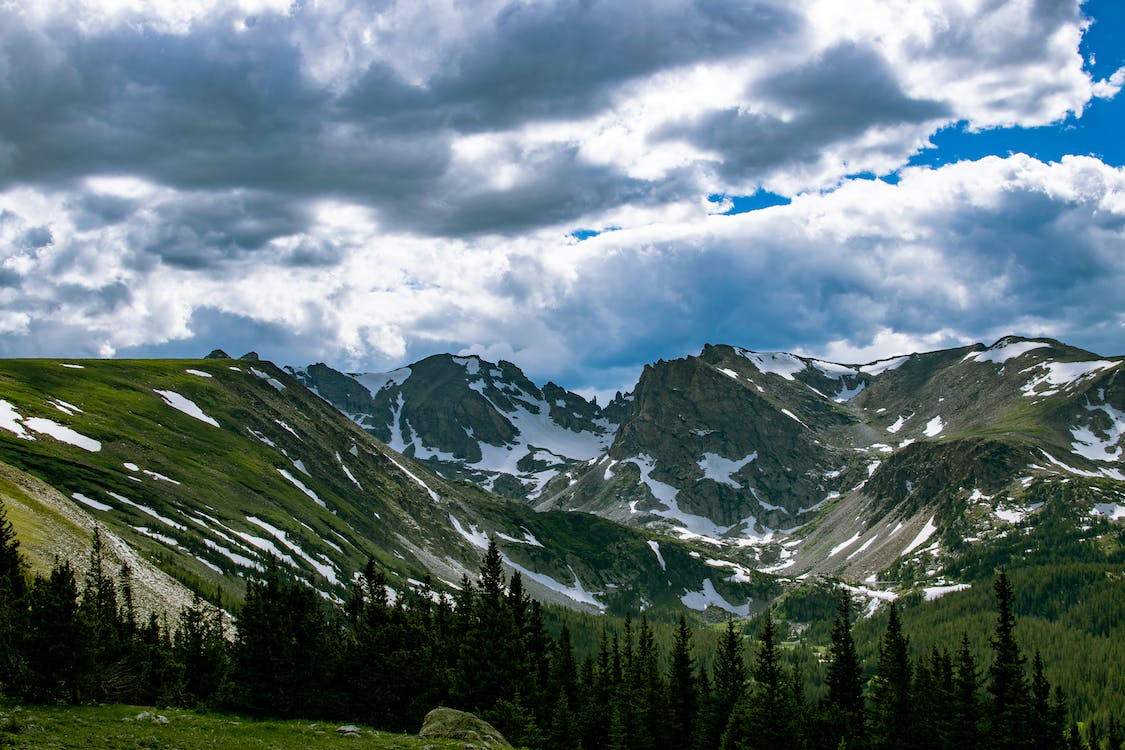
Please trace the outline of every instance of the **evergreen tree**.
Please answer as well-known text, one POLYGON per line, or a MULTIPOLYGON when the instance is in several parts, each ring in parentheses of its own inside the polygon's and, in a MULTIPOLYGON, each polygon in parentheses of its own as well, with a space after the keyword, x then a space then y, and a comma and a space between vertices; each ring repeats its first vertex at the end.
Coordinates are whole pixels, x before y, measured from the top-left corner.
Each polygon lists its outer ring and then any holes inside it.
POLYGON ((988 708, 989 725, 988 734, 989 744, 997 750, 1026 750, 1031 744, 1029 713, 1030 699, 1024 669, 1025 660, 1020 651, 1014 636, 1015 617, 1012 608, 1013 592, 1011 583, 1002 571, 997 577, 994 584, 998 613, 995 633, 990 640, 995 659, 989 669, 988 691, 991 695, 988 708))
POLYGON ((1057 750, 1063 740, 1063 735, 1054 724, 1054 712, 1051 706, 1051 687, 1044 674, 1044 666, 1038 648, 1033 654, 1032 669, 1032 676, 1030 688, 1031 709, 1029 714, 1031 741, 1031 745, 1034 750, 1057 750))
POLYGON ((864 703, 862 688, 862 671, 851 630, 852 626, 851 597, 846 588, 841 595, 838 611, 831 633, 826 681, 828 691, 826 701, 827 723, 834 727, 829 738, 833 744, 842 739, 853 749, 861 746, 865 738, 864 703))
POLYGON ((706 714, 702 716, 699 743, 699 748, 714 748, 719 747, 731 715, 745 691, 746 671, 743 653, 742 632, 736 627, 733 617, 728 617, 725 629, 720 638, 714 658, 710 695, 706 708, 706 714))
POLYGON ((908 744, 914 733, 913 709, 913 698, 911 694, 912 667, 908 651, 908 639, 902 629, 896 602, 891 602, 886 629, 880 645, 878 665, 873 681, 872 746, 877 749, 902 747, 908 744))
POLYGON ((980 676, 970 648, 967 633, 963 632, 954 672, 952 698, 948 734, 950 746, 959 750, 976 750, 981 747, 980 726, 982 720, 979 699, 980 676))
POLYGON ((74 573, 68 561, 56 562, 48 578, 36 577, 29 595, 29 621, 35 625, 28 633, 26 654, 30 673, 27 685, 28 698, 41 702, 66 701, 77 704, 87 697, 82 689, 87 675, 92 669, 89 646, 89 632, 79 614, 77 585, 74 573))
POLYGON ((489 710, 501 699, 511 701, 517 691, 520 678, 519 655, 522 651, 521 634, 517 632, 514 618, 506 597, 502 559, 494 539, 490 539, 489 545, 481 565, 477 597, 459 655, 455 688, 456 699, 468 710, 482 713, 489 710))
POLYGON ((757 747, 765 747, 784 750, 793 746, 792 732, 787 720, 791 715, 789 703, 790 693, 789 687, 785 682, 778 652, 778 642, 776 628, 771 612, 767 609, 765 622, 759 634, 759 646, 752 674, 754 680, 753 691, 744 693, 731 715, 722 743, 723 750, 746 750, 757 747))
POLYGON ((24 638, 28 627, 27 618, 27 572, 13 525, 9 521, 3 501, 0 499, 0 690, 14 682, 21 682, 25 679, 24 648, 24 638))
POLYGON ((238 636, 234 649, 235 669, 231 676, 236 680, 240 707, 257 714, 290 717, 306 713, 315 705, 325 683, 323 671, 325 621, 319 598, 313 589, 282 576, 277 560, 271 557, 266 568, 264 582, 250 581, 239 621, 238 636))
POLYGON ((545 745, 548 750, 569 750, 575 743, 577 721, 575 715, 575 709, 578 704, 578 685, 577 674, 569 626, 564 622, 552 653, 548 694, 551 701, 551 715, 545 745))
POLYGON ((691 652, 692 631, 687 625, 685 617, 681 613, 676 633, 669 665, 668 682, 668 715, 667 746, 674 748, 690 748, 698 706, 693 660, 691 652))
POLYGON ((191 604, 181 609, 172 642, 172 652, 175 659, 183 667, 183 698, 188 705, 200 704, 214 697, 218 692, 226 674, 227 658, 227 647, 223 630, 221 607, 207 608, 199 596, 195 595, 191 604))

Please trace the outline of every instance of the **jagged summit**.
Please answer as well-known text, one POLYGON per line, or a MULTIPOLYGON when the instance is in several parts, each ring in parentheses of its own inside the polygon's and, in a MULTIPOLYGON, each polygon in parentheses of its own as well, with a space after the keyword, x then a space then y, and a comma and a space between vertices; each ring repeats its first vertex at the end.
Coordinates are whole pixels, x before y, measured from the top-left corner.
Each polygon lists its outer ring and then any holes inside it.
POLYGON ((596 404, 551 382, 539 388, 515 365, 505 361, 490 363, 476 356, 435 355, 389 373, 342 374, 322 364, 294 371, 298 378, 380 440, 451 478, 468 479, 504 496, 528 498, 537 496, 547 480, 577 463, 597 456, 607 448, 617 428, 596 404))
MULTIPOLYGON (((1015 504, 1028 476, 1121 480, 1125 410, 1120 357, 1105 358, 1051 339, 1005 336, 996 342, 902 355, 859 364, 838 363, 784 352, 760 352, 724 344, 706 344, 697 355, 646 365, 631 393, 603 409, 576 396, 569 409, 551 407, 557 396, 531 385, 515 365, 441 354, 390 374, 353 376, 372 396, 368 405, 360 393, 345 410, 373 434, 441 471, 533 502, 537 508, 587 512, 638 527, 736 550, 757 564, 788 565, 783 569, 870 570, 901 556, 882 548, 888 537, 867 536, 872 524, 893 518, 901 533, 942 533, 942 515, 934 509, 963 503, 977 491, 1015 504), (550 413, 554 426, 590 436, 584 452, 552 449, 546 439, 528 440, 519 415, 550 413)), ((328 394, 328 375, 320 392, 336 404, 344 396, 328 394)))

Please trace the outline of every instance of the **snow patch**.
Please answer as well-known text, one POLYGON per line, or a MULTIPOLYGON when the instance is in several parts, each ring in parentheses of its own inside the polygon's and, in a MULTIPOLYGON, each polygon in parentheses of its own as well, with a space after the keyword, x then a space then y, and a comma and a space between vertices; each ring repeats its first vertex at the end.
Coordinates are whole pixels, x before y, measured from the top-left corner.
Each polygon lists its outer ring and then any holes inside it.
POLYGON ((1104 370, 1118 366, 1120 362, 1098 360, 1083 362, 1056 362, 1040 363, 1023 372, 1036 372, 1021 388, 1024 397, 1038 397, 1052 395, 1058 392, 1059 388, 1069 386, 1081 380, 1089 378, 1104 370), (1039 390, 1044 385, 1047 389, 1039 390))
POLYGON ((846 557, 846 560, 850 560, 864 552, 867 549, 874 543, 878 536, 877 534, 870 538, 862 545, 846 557))
POLYGON ((178 542, 173 538, 152 530, 146 527, 140 526, 131 526, 134 530, 143 535, 161 542, 166 545, 175 547, 179 546, 178 542))
POLYGON ((247 516, 246 521, 263 529, 296 555, 310 565, 323 577, 334 585, 338 585, 339 583, 334 565, 322 561, 327 559, 322 556, 314 557, 308 554, 297 544, 289 540, 288 533, 268 523, 252 516, 247 516))
POLYGON ((215 420, 204 413, 200 407, 190 400, 183 396, 173 391, 162 390, 154 389, 154 392, 161 396, 165 404, 185 414, 215 427, 219 427, 219 423, 215 420))
POLYGON ((934 522, 935 518, 931 517, 926 523, 922 529, 904 550, 900 554, 900 556, 905 556, 909 554, 926 542, 936 532, 937 528, 934 522))
POLYGON ((886 428, 886 431, 892 433, 898 433, 905 424, 909 417, 907 416, 900 415, 894 423, 886 428))
POLYGON ((924 599, 927 601, 932 601, 948 593, 970 589, 972 584, 958 583, 960 584, 952 584, 927 587, 923 588, 924 599))
POLYGON ((1086 405, 1087 411, 1094 412, 1102 411, 1109 419, 1109 427, 1104 430, 1106 437, 1099 436, 1088 426, 1076 426, 1070 430, 1074 439, 1072 451, 1090 460, 1104 462, 1121 460, 1123 450, 1119 445, 1125 432, 1125 413, 1108 404, 1095 406, 1086 405))
POLYGON ((197 376, 205 378, 212 378, 213 376, 209 373, 200 370, 194 369, 189 368, 184 371, 188 373, 197 376))
POLYGON ((434 502, 440 502, 441 497, 422 480, 388 455, 387 457, 390 461, 412 480, 426 491, 434 502))
POLYGON ((82 365, 70 363, 60 363, 61 367, 72 369, 84 369, 86 368, 82 365))
POLYGON ((1093 478, 1102 477, 1125 481, 1125 475, 1120 470, 1113 468, 1107 468, 1096 471, 1087 471, 1070 466, 1053 457, 1044 450, 1039 451, 1053 464, 1070 473, 1081 476, 1093 478))
POLYGON ((980 362, 989 362, 1002 364, 1011 359, 1019 357, 1030 351, 1048 346, 1048 344, 1040 342, 1026 341, 1009 342, 1009 340, 1005 339, 985 351, 971 353, 965 356, 962 361, 973 360, 980 362))
POLYGON ((450 521, 456 531, 471 544, 476 547, 482 549, 487 549, 489 544, 488 534, 484 531, 477 528, 474 524, 470 524, 467 530, 456 517, 449 513, 450 521))
POLYGON ((737 348, 735 350, 738 354, 751 361, 758 370, 764 373, 773 373, 787 380, 795 380, 794 375, 806 369, 808 365, 805 361, 791 354, 782 352, 754 352, 737 348))
POLYGON ((181 482, 178 481, 160 473, 143 468, 142 473, 157 481, 161 481, 176 485, 181 485, 181 482))
POLYGON ((935 417, 927 422, 924 432, 927 437, 934 437, 941 433, 945 426, 941 416, 935 416, 935 417))
POLYGON ((861 372, 872 376, 876 376, 884 372, 898 368, 911 358, 909 354, 897 357, 876 361, 862 366, 858 368, 861 372))
POLYGON ((462 357, 455 356, 451 359, 456 363, 461 365, 465 368, 467 375, 474 376, 480 373, 481 360, 476 356, 462 357))
POLYGON ((828 557, 831 558, 844 549, 852 545, 859 539, 863 532, 857 531, 852 537, 841 543, 833 547, 829 553, 828 557))
POLYGON ((265 381, 279 392, 285 389, 285 385, 267 373, 251 366, 249 369, 254 376, 265 381))
POLYGON ((567 565, 573 578, 573 584, 568 586, 557 581, 549 576, 530 570, 523 566, 516 563, 501 552, 501 556, 504 563, 515 570, 519 571, 524 578, 531 580, 576 602, 592 605, 602 612, 606 609, 606 605, 594 598, 594 594, 599 592, 589 592, 585 590, 573 568, 567 565))
POLYGON ((257 561, 235 552, 217 543, 210 539, 204 538, 203 543, 210 549, 224 556, 237 566, 256 570, 260 571, 264 571, 263 566, 257 561))
POLYGON ((703 479, 708 479, 717 483, 740 489, 742 484, 733 479, 733 475, 758 458, 758 453, 756 451, 741 459, 733 460, 714 453, 705 452, 702 459, 697 462, 704 473, 703 479))
POLYGON ((1104 516, 1115 521, 1125 519, 1125 507, 1119 504, 1109 503, 1100 503, 1093 506, 1092 513, 1104 516))
POLYGON ((792 412, 788 409, 782 408, 781 412, 792 419, 796 421, 807 428, 808 426, 798 417, 792 412))
POLYGON ((60 399, 53 399, 48 401, 49 404, 61 412, 69 416, 74 416, 81 413, 84 413, 83 410, 76 406, 60 399))
POLYGON ((389 385, 399 386, 403 385, 412 373, 411 368, 405 367, 386 373, 367 373, 351 375, 354 379, 366 388, 373 396, 389 385))
POLYGON ((661 553, 658 542, 650 539, 647 543, 654 553, 663 571, 668 570, 664 559, 661 553))
POLYGON ((12 404, 4 400, 0 400, 0 428, 4 429, 16 435, 17 437, 26 440, 33 441, 36 439, 27 432, 21 421, 23 418, 12 404))
POLYGON ((274 423, 278 425, 298 439, 301 439, 297 432, 290 426, 285 422, 278 419, 273 419, 274 423))
POLYGON ((279 468, 276 470, 286 479, 320 506, 326 508, 326 505, 313 490, 309 488, 285 469, 279 468))
POLYGON ((55 439, 90 452, 99 452, 102 446, 100 442, 81 434, 70 428, 45 418, 31 417, 23 420, 25 426, 34 432, 47 435, 55 439))
POLYGON ((543 546, 528 529, 522 528, 524 535, 521 539, 506 534, 502 532, 496 532, 496 536, 509 542, 543 548, 543 546))
POLYGON ((75 492, 71 494, 74 499, 96 510, 107 511, 113 510, 112 506, 100 502, 92 499, 78 492, 75 492))
POLYGON ((151 508, 135 502, 115 492, 107 492, 108 495, 122 503, 135 508, 171 527, 181 531, 186 531, 187 527, 162 515, 151 508))
POLYGON ((711 579, 706 577, 702 583, 701 591, 689 591, 680 597, 681 602, 690 609, 701 612, 712 606, 719 608, 738 616, 745 617, 749 615, 749 601, 741 605, 732 605, 717 592, 711 579))

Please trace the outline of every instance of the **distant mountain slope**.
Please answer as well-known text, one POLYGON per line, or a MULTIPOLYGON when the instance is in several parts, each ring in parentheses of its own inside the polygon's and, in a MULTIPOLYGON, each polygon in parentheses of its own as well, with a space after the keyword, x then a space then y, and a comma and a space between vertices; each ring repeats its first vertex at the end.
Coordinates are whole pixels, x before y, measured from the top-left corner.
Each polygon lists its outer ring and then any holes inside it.
MULTIPOLYGON (((437 589, 452 590, 464 574, 474 576, 489 538, 495 538, 511 570, 521 570, 528 591, 542 599, 593 611, 710 605, 743 613, 777 586, 767 575, 723 573, 690 546, 583 514, 536 513, 525 504, 501 499, 466 483, 450 483, 378 441, 277 367, 265 361, 218 359, 188 361, 97 361, 9 360, 0 362, 0 459, 14 475, 35 477, 150 563, 197 592, 212 597, 218 587, 238 598, 248 578, 260 574, 270 554, 329 599, 342 599, 354 574, 371 558, 388 573, 395 591, 421 586, 428 575, 437 589)), ((33 517, 43 507, 17 517, 19 533, 34 533, 33 517)))
POLYGON ((293 372, 296 377, 393 449, 422 462, 448 478, 467 479, 501 495, 520 498, 537 497, 546 481, 574 464, 600 455, 612 441, 616 427, 597 405, 554 384, 537 387, 516 366, 508 362, 490 363, 473 356, 436 355, 391 373, 347 376, 319 363, 293 372))
POLYGON ((492 446, 505 446, 521 459, 535 453, 510 415, 531 411, 556 414, 513 365, 493 366, 473 358, 435 357, 386 376, 320 376, 310 367, 305 380, 373 432, 451 476, 467 478, 530 499, 538 508, 585 512, 703 545, 752 567, 788 575, 808 573, 939 577, 959 534, 986 540, 1023 522, 1034 523, 1034 497, 1059 495, 1062 482, 1090 490, 1073 496, 1076 535, 1084 518, 1125 518, 1121 497, 1125 473, 1125 381, 1121 357, 1102 357, 1052 340, 1006 337, 993 344, 906 355, 862 365, 833 363, 781 352, 755 352, 732 346, 706 345, 699 355, 647 366, 634 390, 602 412, 593 403, 571 410, 583 416, 567 426, 598 438, 586 444, 594 454, 572 451, 565 461, 526 462, 513 473, 495 473, 506 466, 484 458, 492 446), (360 393, 351 412, 340 400, 364 382, 377 409, 360 393))

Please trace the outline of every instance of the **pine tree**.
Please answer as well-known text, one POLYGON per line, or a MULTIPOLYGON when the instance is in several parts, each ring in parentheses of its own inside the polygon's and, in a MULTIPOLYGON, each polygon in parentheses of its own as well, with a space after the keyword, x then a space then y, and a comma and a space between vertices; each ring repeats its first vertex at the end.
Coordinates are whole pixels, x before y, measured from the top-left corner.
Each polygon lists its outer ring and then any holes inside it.
POLYGON ((912 667, 908 651, 908 638, 903 632, 896 603, 891 601, 886 629, 880 645, 878 665, 873 683, 872 746, 878 749, 904 747, 914 734, 913 709, 913 698, 911 694, 912 667))
POLYGON ((1052 724, 1053 713, 1050 702, 1051 688, 1044 673, 1044 665, 1037 648, 1033 654, 1032 669, 1032 676, 1030 688, 1031 708, 1029 715, 1032 746, 1035 750, 1057 750, 1063 737, 1052 724))
POLYGON ((276 558, 271 557, 266 568, 264 582, 249 581, 239 621, 238 638, 234 646, 235 669, 232 675, 237 682, 241 707, 254 713, 286 718, 308 711, 320 696, 325 684, 325 618, 319 597, 313 589, 282 576, 276 558))
POLYGON ((994 586, 998 611, 996 630, 990 641, 994 654, 994 660, 989 669, 988 690, 991 696, 988 707, 989 727, 988 732, 989 744, 997 750, 1024 750, 1031 745, 1029 714, 1030 697, 1024 671, 1025 660, 1020 651, 1014 636, 1015 617, 1012 608, 1013 592, 1011 583, 1002 571, 997 577, 994 586))
POLYGON ((784 681, 778 650, 776 626, 771 612, 767 609, 765 621, 759 635, 760 642, 752 674, 754 680, 753 691, 744 693, 730 717, 722 742, 723 750, 742 750, 757 747, 767 747, 782 750, 793 746, 793 738, 787 719, 791 714, 789 703, 790 689, 784 681))
POLYGON ((706 714, 701 720, 701 732, 699 744, 701 748, 718 748, 731 715, 745 691, 746 673, 743 651, 742 634, 732 617, 728 617, 725 630, 721 636, 714 659, 710 694, 706 714))
POLYGON ((831 717, 830 722, 837 727, 838 734, 831 738, 833 745, 839 739, 846 740, 848 746, 855 748, 861 745, 866 734, 864 716, 864 703, 862 689, 862 671, 851 630, 852 626, 851 597, 846 588, 841 595, 838 613, 831 632, 826 680, 828 692, 826 702, 831 717))
POLYGON ((982 720, 979 695, 980 679, 976 663, 970 649, 967 632, 963 632, 954 672, 953 689, 948 735, 951 747, 961 750, 976 750, 981 747, 980 726, 982 720))
POLYGON ((521 672, 520 655, 522 651, 521 635, 518 631, 506 597, 502 558, 494 539, 491 539, 480 568, 477 596, 468 629, 462 642, 455 683, 455 697, 468 711, 483 712, 489 710, 501 699, 511 701, 518 689, 521 672))
POLYGON ((27 628, 27 572, 13 525, 9 521, 3 501, 0 499, 0 687, 24 680, 24 638, 27 628))
POLYGON ((29 596, 29 621, 35 625, 28 633, 26 654, 30 673, 27 688, 28 698, 40 702, 52 702, 62 700, 77 704, 84 699, 83 685, 92 668, 89 644, 90 634, 79 614, 77 585, 74 573, 68 561, 56 562, 48 578, 35 578, 29 596))
POLYGON ((691 743, 698 705, 691 645, 692 633, 681 613, 671 655, 668 674, 668 719, 667 746, 674 748, 688 748, 691 743))

